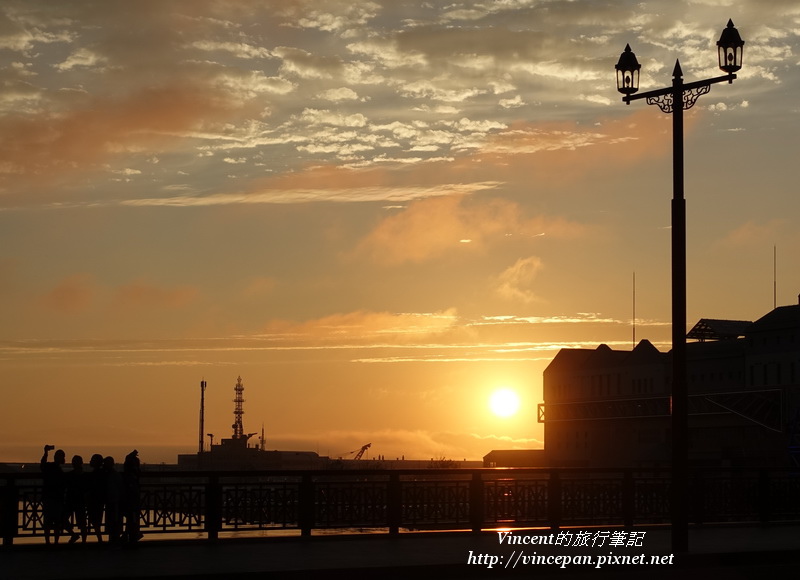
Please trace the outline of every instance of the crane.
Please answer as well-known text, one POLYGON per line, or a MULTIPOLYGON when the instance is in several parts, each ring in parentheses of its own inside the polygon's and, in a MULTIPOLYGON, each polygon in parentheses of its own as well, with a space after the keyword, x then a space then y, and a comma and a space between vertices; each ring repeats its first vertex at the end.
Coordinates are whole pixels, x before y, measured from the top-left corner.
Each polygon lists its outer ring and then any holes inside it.
MULTIPOLYGON (((371 447, 371 443, 367 443, 359 449, 348 452, 341 454, 347 456, 355 454, 352 460, 360 460, 366 451, 368 449, 371 447)), ((338 459, 342 459, 341 455, 338 459)))
POLYGON ((355 460, 360 460, 363 455, 367 449, 371 448, 371 443, 370 443, 363 445, 353 458, 355 460))

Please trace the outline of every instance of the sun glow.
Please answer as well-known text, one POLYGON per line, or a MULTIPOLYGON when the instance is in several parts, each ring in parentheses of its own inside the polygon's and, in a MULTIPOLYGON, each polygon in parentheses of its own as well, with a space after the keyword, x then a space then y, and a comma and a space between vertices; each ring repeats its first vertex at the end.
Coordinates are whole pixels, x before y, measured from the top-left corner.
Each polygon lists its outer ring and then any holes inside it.
POLYGON ((519 398, 515 391, 507 388, 502 388, 493 392, 489 399, 489 404, 490 408, 494 414, 500 417, 509 417, 515 415, 519 409, 520 405, 519 398))

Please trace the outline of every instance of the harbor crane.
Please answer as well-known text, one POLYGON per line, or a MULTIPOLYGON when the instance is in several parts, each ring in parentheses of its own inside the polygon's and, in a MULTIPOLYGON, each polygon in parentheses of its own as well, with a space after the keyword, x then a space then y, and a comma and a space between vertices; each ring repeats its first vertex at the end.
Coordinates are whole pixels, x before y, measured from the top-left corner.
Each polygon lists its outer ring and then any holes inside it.
POLYGON ((366 451, 368 449, 371 447, 371 443, 370 443, 363 445, 354 457, 354 460, 360 460, 366 451))
POLYGON ((354 450, 346 453, 343 455, 350 455, 355 454, 352 460, 360 460, 366 451, 368 449, 371 447, 371 443, 364 444, 360 449, 354 450))

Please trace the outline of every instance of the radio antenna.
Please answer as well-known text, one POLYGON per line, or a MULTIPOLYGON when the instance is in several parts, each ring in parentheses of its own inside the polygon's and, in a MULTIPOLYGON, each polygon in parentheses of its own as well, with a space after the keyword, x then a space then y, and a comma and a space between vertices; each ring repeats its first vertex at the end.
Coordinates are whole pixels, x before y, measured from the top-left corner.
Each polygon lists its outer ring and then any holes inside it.
POLYGON ((777 253, 776 246, 774 243, 773 248, 773 309, 777 308, 777 253))
POLYGON ((632 287, 632 350, 636 345, 636 276, 634 270, 633 274, 632 287))

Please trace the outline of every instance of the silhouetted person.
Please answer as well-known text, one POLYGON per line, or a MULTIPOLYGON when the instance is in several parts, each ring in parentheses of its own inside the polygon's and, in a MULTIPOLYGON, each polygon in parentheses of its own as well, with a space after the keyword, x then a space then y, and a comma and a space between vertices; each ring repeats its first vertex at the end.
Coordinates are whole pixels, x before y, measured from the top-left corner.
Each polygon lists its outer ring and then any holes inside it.
POLYGON ((122 477, 124 486, 123 503, 123 513, 125 520, 125 540, 132 544, 137 542, 142 536, 140 529, 140 463, 137 450, 134 450, 126 456, 123 466, 123 472, 122 477))
POLYGON ((43 455, 40 462, 43 481, 42 498, 43 525, 46 543, 50 545, 50 537, 52 532, 54 539, 54 543, 58 543, 65 521, 64 503, 65 487, 65 477, 61 466, 65 463, 65 454, 63 450, 58 450, 54 453, 53 462, 48 462, 48 452, 55 448, 51 445, 45 445, 43 455))
POLYGON ((87 474, 87 490, 86 505, 87 509, 88 525, 95 535, 99 543, 102 542, 102 528, 106 491, 106 474, 103 468, 103 457, 99 454, 95 454, 91 457, 89 465, 93 470, 87 474))
POLYGON ((115 543, 120 540, 121 532, 121 503, 124 490, 124 486, 121 474, 116 471, 115 464, 113 457, 108 456, 103 459, 103 466, 106 478, 105 497, 105 505, 106 531, 109 538, 109 542, 115 543))
POLYGON ((72 536, 69 543, 75 543, 80 536, 82 542, 86 542, 87 534, 87 501, 88 487, 87 474, 83 470, 83 460, 81 456, 75 455, 72 459, 72 471, 66 473, 65 519, 72 515, 74 524, 79 529, 80 535, 74 531, 74 527, 70 526, 72 536))

